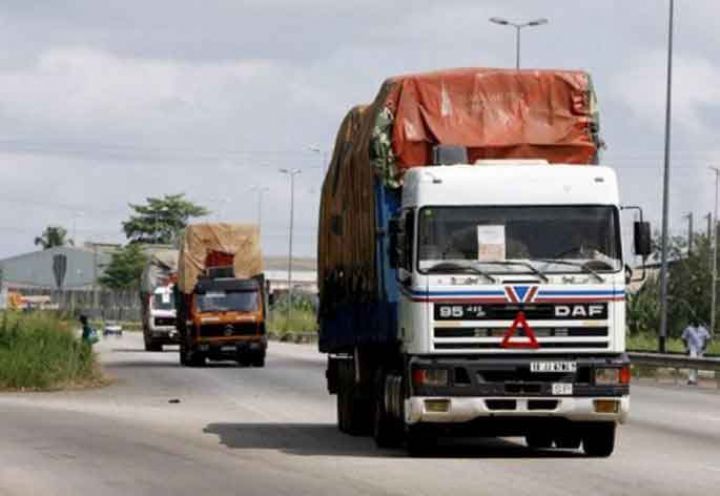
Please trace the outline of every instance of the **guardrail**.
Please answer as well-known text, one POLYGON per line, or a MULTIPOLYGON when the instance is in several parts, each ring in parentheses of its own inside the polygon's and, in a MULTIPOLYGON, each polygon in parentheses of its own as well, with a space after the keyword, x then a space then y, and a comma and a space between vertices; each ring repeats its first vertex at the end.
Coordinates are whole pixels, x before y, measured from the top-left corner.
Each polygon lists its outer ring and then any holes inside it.
POLYGON ((677 382, 681 369, 694 369, 714 372, 717 387, 720 388, 720 358, 716 357, 711 357, 695 358, 684 355, 666 354, 642 352, 628 352, 632 365, 660 368, 675 369, 675 381, 677 382))
POLYGON ((312 343, 317 341, 318 337, 317 332, 292 332, 280 333, 271 331, 267 334, 269 339, 283 342, 304 343, 312 343))

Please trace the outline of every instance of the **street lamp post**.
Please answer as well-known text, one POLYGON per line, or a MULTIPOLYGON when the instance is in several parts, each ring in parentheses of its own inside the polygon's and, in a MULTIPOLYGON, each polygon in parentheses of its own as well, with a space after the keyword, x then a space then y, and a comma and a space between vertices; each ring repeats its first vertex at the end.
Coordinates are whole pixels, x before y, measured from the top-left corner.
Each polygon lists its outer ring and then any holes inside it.
POLYGON ((673 34, 674 8, 674 0, 669 0, 668 38, 667 67, 665 126, 664 161, 662 220, 661 251, 660 294, 660 326, 658 340, 659 353, 664 353, 666 346, 668 313, 667 309, 668 265, 668 235, 670 160, 671 126, 672 76, 673 34))
POLYGON ((292 261, 293 239, 294 209, 294 180, 296 175, 301 173, 301 170, 296 168, 282 168, 278 170, 283 174, 287 174, 290 178, 290 213, 289 236, 288 268, 288 290, 287 313, 287 324, 289 327, 290 323, 292 302, 292 261))
POLYGON ((316 145, 309 145, 308 150, 318 154, 321 155, 322 159, 321 169, 324 176, 327 166, 327 151, 323 149, 316 145))
POLYGON ((493 23, 500 25, 513 27, 515 31, 516 65, 516 69, 520 69, 521 37, 521 29, 528 27, 533 27, 543 25, 549 22, 547 18, 539 18, 527 22, 521 23, 512 22, 506 19, 497 17, 493 17, 488 20, 493 23))
POLYGON ((718 217, 718 192, 720 180, 720 168, 716 167, 710 167, 711 170, 715 172, 715 188, 714 209, 712 225, 713 253, 712 267, 711 298, 710 332, 714 337, 717 293, 717 269, 718 231, 717 227, 718 217))
POLYGON ((257 192, 258 197, 257 214, 257 222, 259 230, 262 231, 262 212, 263 194, 268 191, 269 191, 269 187, 252 186, 249 191, 253 191, 257 192))

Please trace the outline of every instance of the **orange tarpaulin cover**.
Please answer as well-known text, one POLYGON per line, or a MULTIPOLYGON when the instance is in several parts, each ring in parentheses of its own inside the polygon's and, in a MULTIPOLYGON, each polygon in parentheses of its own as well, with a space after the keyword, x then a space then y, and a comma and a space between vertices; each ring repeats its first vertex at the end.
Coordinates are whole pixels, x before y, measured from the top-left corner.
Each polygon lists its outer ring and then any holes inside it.
POLYGON ((225 260, 232 261, 234 277, 239 278, 250 278, 263 273, 263 261, 260 243, 260 233, 258 225, 246 225, 226 223, 200 223, 187 225, 180 247, 178 266, 178 289, 187 295, 194 290, 199 276, 207 269, 208 265, 225 260))
POLYGON ((599 144, 596 106, 589 76, 581 71, 541 70, 516 70, 469 68, 394 77, 385 83, 391 86, 383 104, 393 113, 392 147, 395 154, 398 173, 411 166, 432 164, 432 146, 436 144, 461 145, 467 147, 471 164, 481 158, 545 158, 551 163, 568 163, 587 164, 595 162, 599 144))

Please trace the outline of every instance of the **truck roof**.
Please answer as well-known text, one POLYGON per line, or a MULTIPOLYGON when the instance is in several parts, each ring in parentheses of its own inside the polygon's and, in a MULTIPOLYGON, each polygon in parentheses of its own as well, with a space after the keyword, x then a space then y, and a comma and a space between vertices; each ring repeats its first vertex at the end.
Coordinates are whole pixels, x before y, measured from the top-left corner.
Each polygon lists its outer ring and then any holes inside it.
POLYGON ((570 204, 585 205, 618 205, 619 197, 616 175, 611 168, 602 166, 552 165, 517 165, 509 161, 507 165, 462 165, 416 168, 407 170, 403 192, 403 206, 438 205, 564 205, 570 204))

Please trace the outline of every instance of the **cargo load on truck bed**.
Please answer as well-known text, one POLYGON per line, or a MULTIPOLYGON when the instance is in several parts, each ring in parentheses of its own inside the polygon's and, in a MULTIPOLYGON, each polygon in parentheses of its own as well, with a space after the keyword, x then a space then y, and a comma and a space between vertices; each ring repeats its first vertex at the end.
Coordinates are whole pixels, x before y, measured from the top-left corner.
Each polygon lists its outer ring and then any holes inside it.
MULTIPOLYGON (((339 129, 330 166, 323 185, 320 213, 318 249, 318 279, 321 295, 321 312, 330 312, 347 299, 385 302, 382 293, 385 289, 378 282, 378 269, 387 262, 376 244, 376 237, 386 224, 389 212, 394 212, 399 204, 403 173, 409 168, 433 164, 433 148, 437 145, 452 145, 466 148, 469 164, 484 159, 544 159, 550 163, 596 164, 601 143, 595 97, 590 76, 582 71, 536 70, 517 70, 466 68, 395 77, 385 81, 371 105, 355 107, 347 114, 339 129)), ((321 333, 321 346, 326 341, 321 333)))
POLYGON ((208 267, 228 265, 232 265, 233 271, 232 277, 239 279, 247 279, 260 275, 263 271, 263 263, 259 230, 258 226, 226 223, 200 223, 187 226, 180 249, 178 267, 178 287, 181 292, 187 294, 192 293, 199 278, 208 267))
POLYGON ((178 255, 179 253, 177 249, 167 248, 169 249, 158 249, 154 251, 149 256, 141 277, 141 293, 151 293, 159 286, 166 286, 172 283, 178 267, 178 255))

